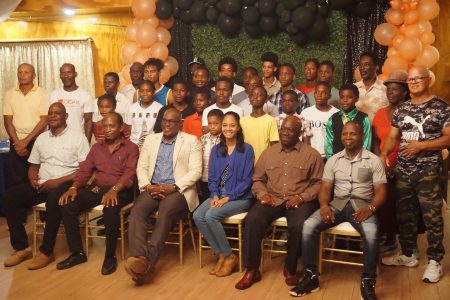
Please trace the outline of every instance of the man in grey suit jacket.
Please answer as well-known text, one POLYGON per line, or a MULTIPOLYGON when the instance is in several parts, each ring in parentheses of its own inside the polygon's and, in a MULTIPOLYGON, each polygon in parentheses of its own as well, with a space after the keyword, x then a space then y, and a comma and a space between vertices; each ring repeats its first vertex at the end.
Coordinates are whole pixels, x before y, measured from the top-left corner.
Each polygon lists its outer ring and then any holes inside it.
POLYGON ((129 249, 130 255, 125 264, 125 268, 132 278, 138 285, 143 284, 152 272, 157 261, 163 249, 165 241, 174 223, 198 206, 198 197, 195 185, 202 175, 202 149, 201 145, 195 136, 180 131, 182 125, 180 112, 175 109, 169 109, 163 114, 162 125, 162 133, 149 135, 146 139, 140 153, 137 169, 138 184, 141 193, 135 201, 129 219, 129 249), (158 216, 149 244, 147 240, 148 216, 154 213, 158 210, 158 216))

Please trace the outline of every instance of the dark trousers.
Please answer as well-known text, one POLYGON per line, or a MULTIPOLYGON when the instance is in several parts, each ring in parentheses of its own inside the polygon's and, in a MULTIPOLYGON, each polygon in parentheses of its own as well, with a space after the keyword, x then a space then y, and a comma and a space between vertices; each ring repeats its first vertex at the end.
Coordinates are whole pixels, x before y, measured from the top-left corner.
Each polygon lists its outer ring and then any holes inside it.
POLYGON ((267 206, 257 202, 253 205, 245 219, 243 248, 244 260, 244 264, 247 269, 258 270, 261 259, 261 242, 265 235, 267 229, 272 222, 279 217, 286 216, 288 226, 287 230, 288 234, 287 250, 287 254, 285 262, 285 266, 291 274, 295 273, 297 268, 297 262, 298 258, 301 254, 301 247, 303 223, 318 207, 317 201, 312 201, 304 204, 297 208, 286 209, 285 203, 275 207, 267 206))
POLYGON ((173 225, 187 214, 189 210, 185 197, 177 191, 168 195, 162 200, 154 199, 148 192, 144 191, 139 195, 134 204, 129 217, 129 248, 130 256, 142 256, 148 258, 153 265, 157 262, 163 250, 165 242, 173 225), (158 217, 154 226, 149 244, 147 241, 148 232, 148 217, 158 211, 158 217))
POLYGON ((7 190, 3 197, 3 206, 10 233, 10 239, 12 247, 16 250, 21 250, 25 249, 29 246, 27 234, 24 225, 26 223, 27 213, 31 208, 33 206, 45 202, 57 202, 62 193, 72 184, 70 182, 61 185, 47 193, 43 192, 38 194, 36 190, 28 183, 17 185, 7 190))
MULTIPOLYGON (((11 145, 7 160, 8 172, 8 178, 7 183, 9 188, 20 184, 24 184, 28 183, 28 168, 30 164, 28 163, 29 154, 23 157, 18 155, 11 140, 11 145)), ((31 153, 32 148, 34 144, 34 141, 31 141, 27 147, 28 152, 31 153)))
MULTIPOLYGON (((75 200, 61 207, 61 214, 64 225, 65 226, 66 236, 71 253, 83 252, 82 240, 80 235, 79 222, 78 218, 81 213, 98 205, 101 203, 102 197, 110 188, 110 186, 105 186, 100 189, 99 193, 95 193, 86 188, 79 189, 78 194, 75 200)), ((104 207, 103 212, 103 217, 105 226, 106 246, 105 257, 111 257, 115 256, 117 240, 119 235, 120 219, 119 213, 121 208, 132 201, 131 192, 130 190, 123 190, 118 195, 118 205, 114 206, 104 207)))

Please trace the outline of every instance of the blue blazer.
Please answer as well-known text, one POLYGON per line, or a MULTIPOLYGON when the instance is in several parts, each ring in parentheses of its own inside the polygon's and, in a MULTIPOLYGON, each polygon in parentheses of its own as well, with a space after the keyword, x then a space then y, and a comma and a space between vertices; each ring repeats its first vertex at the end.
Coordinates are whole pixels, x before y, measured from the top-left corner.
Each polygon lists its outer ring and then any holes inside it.
POLYGON ((245 199, 252 199, 253 195, 251 191, 252 181, 252 177, 254 169, 254 152, 252 146, 244 142, 244 152, 242 153, 235 148, 231 156, 222 156, 221 151, 220 144, 213 147, 210 156, 208 176, 208 186, 212 197, 220 195, 220 177, 228 162, 230 163, 229 174, 225 184, 226 193, 230 201, 245 199))

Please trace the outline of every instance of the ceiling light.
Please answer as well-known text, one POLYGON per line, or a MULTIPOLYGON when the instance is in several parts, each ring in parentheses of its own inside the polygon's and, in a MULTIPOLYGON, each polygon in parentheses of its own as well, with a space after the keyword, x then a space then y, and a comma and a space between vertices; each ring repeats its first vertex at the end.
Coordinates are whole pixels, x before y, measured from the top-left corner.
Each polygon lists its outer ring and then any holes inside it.
POLYGON ((90 17, 89 20, 90 22, 95 23, 97 20, 98 19, 94 17, 90 17))
POLYGON ((68 16, 72 16, 75 15, 75 11, 74 9, 70 9, 66 8, 67 9, 63 9, 63 13, 68 16))

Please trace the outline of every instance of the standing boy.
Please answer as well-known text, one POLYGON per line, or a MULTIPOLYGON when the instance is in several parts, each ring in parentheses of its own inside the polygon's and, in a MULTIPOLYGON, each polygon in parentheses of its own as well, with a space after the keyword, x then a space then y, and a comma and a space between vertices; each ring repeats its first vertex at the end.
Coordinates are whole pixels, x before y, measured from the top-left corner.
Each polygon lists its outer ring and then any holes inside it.
POLYGON ((160 71, 164 68, 164 63, 160 59, 154 58, 149 58, 144 64, 144 80, 150 80, 154 85, 155 89, 154 96, 154 100, 164 106, 173 102, 173 95, 172 90, 168 87, 160 83, 159 79, 160 75, 160 71))
POLYGON ((183 131, 190 134, 197 136, 199 139, 203 135, 202 122, 202 116, 205 109, 209 106, 211 102, 210 95, 210 91, 207 87, 202 87, 195 90, 193 94, 193 105, 196 112, 187 117, 186 118, 183 123, 183 131))
POLYGON ((297 93, 299 101, 299 105, 296 111, 298 114, 307 107, 307 102, 305 94, 299 90, 295 88, 293 84, 295 79, 295 67, 289 63, 285 63, 280 66, 279 71, 279 79, 281 86, 280 90, 275 95, 273 102, 278 107, 280 115, 282 112, 282 106, 281 102, 283 93, 289 90, 292 90, 297 93))

